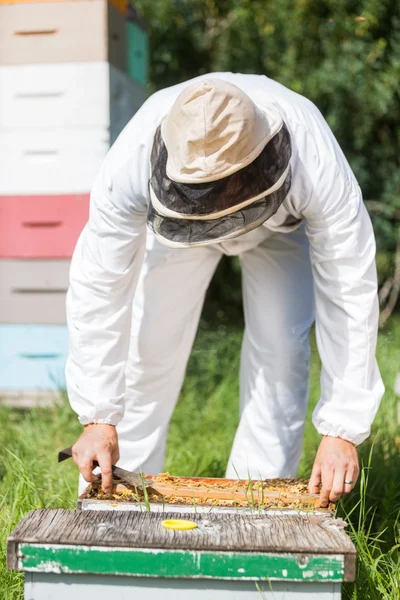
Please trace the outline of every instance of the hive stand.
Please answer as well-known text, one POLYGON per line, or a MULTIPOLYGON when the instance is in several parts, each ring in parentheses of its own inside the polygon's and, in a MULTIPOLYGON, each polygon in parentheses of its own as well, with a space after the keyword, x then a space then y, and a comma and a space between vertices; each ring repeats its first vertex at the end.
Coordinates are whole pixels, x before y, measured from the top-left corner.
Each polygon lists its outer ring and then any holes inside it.
POLYGON ((328 515, 282 513, 250 514, 215 512, 189 514, 191 519, 197 523, 197 528, 189 531, 166 530, 161 524, 164 519, 188 518, 187 514, 122 511, 72 511, 61 509, 41 509, 29 513, 9 536, 7 554, 8 568, 25 571, 25 598, 31 600, 88 600, 109 600, 111 594, 119 600, 134 600, 143 596, 154 600, 162 595, 163 600, 262 600, 339 600, 341 596, 341 582, 355 579, 355 548, 343 529, 344 523, 328 515))

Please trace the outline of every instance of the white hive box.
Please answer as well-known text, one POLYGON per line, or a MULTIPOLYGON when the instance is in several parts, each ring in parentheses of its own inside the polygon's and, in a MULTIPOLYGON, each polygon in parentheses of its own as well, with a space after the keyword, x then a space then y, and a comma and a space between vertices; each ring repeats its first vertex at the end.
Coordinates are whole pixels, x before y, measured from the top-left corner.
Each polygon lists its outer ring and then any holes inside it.
POLYGON ((103 62, 69 63, 58 65, 47 64, 6 67, 0 67, 0 159, 3 166, 0 172, 0 195, 84 193, 89 191, 110 146, 144 101, 147 95, 142 87, 109 63, 103 62))
POLYGON ((89 192, 109 147, 110 136, 108 130, 103 127, 83 132, 79 129, 43 131, 38 133, 33 130, 20 132, 15 130, 6 133, 0 132, 0 163, 2 167, 0 171, 0 195, 84 193, 89 192))
POLYGON ((0 66, 0 130, 4 131, 17 130, 62 128, 67 129, 80 128, 81 132, 98 127, 109 129, 112 143, 144 101, 146 97, 144 89, 125 74, 105 61, 77 63, 70 62, 57 65, 51 64, 8 66, 0 66))
POLYGON ((67 2, 42 2, 15 4, 0 4, 0 64, 9 65, 39 63, 61 63, 67 61, 108 61, 124 72, 126 65, 126 39, 125 16, 105 0, 80 0, 67 2))

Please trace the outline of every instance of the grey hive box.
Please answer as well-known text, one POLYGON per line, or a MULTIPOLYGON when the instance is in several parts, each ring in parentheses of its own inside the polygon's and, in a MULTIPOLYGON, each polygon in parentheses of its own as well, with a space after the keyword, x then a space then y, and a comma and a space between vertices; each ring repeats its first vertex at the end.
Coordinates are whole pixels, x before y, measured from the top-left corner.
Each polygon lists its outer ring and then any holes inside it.
POLYGON ((65 302, 69 281, 70 260, 56 259, 28 259, 24 260, 2 259, 0 263, 0 323, 11 323, 66 324, 65 302))
POLYGON ((162 595, 163 600, 261 600, 339 600, 341 596, 341 582, 355 579, 355 548, 343 529, 343 522, 326 516, 291 514, 224 514, 211 512, 204 514, 101 511, 77 511, 41 509, 28 514, 8 538, 7 558, 8 568, 25 571, 25 598, 31 600, 86 600, 90 598, 109 600, 110 595, 121 600, 134 600, 143 596, 154 600, 162 595), (166 530, 162 525, 163 519, 190 518, 198 527, 189 531, 166 530))

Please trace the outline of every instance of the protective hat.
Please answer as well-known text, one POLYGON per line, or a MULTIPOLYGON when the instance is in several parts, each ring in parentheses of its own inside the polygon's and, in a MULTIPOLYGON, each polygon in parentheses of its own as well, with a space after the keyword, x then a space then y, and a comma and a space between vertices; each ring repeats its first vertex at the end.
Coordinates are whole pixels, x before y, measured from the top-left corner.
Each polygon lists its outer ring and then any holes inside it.
POLYGON ((224 80, 206 79, 190 85, 178 96, 168 115, 156 131, 151 155, 150 202, 148 214, 148 224, 162 243, 171 246, 184 247, 210 244, 236 237, 259 226, 276 212, 288 193, 291 182, 291 143, 289 131, 277 112, 258 107, 249 96, 236 86, 224 80))

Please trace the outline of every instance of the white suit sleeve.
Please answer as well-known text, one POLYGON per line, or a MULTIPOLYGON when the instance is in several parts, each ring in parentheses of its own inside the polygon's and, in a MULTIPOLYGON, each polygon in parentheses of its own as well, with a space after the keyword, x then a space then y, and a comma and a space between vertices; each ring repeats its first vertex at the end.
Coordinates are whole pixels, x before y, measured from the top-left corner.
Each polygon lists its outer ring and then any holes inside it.
POLYGON ((377 280, 375 262, 375 241, 372 226, 364 204, 359 186, 344 156, 321 115, 315 121, 313 135, 306 135, 303 141, 304 188, 311 189, 306 207, 302 211, 306 218, 314 280, 316 308, 316 333, 318 349, 322 363, 321 382, 321 396, 313 415, 313 422, 320 434, 340 437, 357 445, 367 438, 384 390, 375 356, 378 324, 377 280))
POLYGON ((67 314, 70 347, 66 370, 67 389, 70 403, 83 425, 92 422, 116 424, 121 420, 124 411, 125 367, 129 343, 132 299, 142 263, 145 241, 145 228, 147 208, 146 194, 148 177, 146 144, 137 144, 132 157, 132 144, 128 144, 138 123, 134 123, 115 145, 106 158, 99 176, 92 189, 89 220, 81 235, 73 255, 70 274, 70 285, 67 297, 67 314), (126 161, 117 169, 114 163, 126 161), (130 147, 130 157, 126 153, 130 147))

